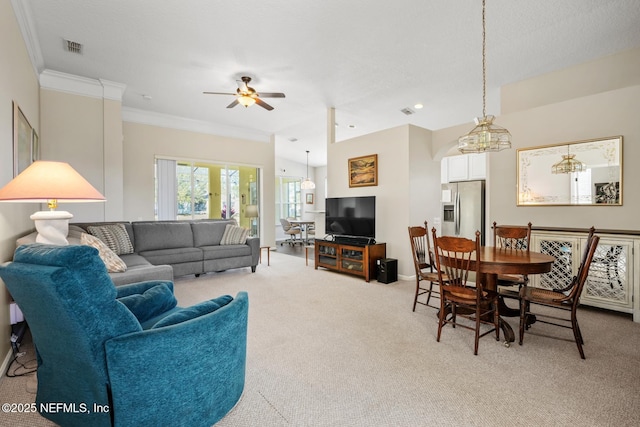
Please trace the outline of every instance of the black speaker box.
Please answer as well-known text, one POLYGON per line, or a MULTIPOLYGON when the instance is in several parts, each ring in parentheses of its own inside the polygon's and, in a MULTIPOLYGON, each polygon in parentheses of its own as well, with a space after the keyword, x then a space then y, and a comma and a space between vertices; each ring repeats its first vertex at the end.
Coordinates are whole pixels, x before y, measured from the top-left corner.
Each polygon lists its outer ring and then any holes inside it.
POLYGON ((398 269, 397 264, 397 259, 385 258, 377 260, 377 281, 386 284, 391 283, 397 281, 397 273, 398 269))

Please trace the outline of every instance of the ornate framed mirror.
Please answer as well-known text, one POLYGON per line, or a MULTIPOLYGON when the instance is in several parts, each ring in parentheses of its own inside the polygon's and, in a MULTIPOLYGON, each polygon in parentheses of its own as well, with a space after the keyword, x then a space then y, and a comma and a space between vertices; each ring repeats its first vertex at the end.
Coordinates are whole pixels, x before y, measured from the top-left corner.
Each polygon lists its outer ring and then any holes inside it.
POLYGON ((622 136, 604 138, 522 149, 517 149, 517 206, 525 206, 574 205, 621 206, 623 190, 622 173, 622 136))

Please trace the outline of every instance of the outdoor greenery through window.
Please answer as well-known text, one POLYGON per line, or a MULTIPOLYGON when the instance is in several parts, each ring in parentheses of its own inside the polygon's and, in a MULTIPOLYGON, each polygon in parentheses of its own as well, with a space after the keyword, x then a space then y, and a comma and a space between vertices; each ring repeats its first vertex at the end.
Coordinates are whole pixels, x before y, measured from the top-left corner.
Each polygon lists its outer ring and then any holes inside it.
POLYGON ((179 161, 158 159, 156 166, 156 218, 185 220, 196 219, 235 219, 239 225, 251 229, 251 235, 258 235, 258 222, 256 216, 248 217, 254 209, 246 210, 249 205, 259 206, 258 184, 259 168, 234 165, 223 165, 192 161, 179 161))

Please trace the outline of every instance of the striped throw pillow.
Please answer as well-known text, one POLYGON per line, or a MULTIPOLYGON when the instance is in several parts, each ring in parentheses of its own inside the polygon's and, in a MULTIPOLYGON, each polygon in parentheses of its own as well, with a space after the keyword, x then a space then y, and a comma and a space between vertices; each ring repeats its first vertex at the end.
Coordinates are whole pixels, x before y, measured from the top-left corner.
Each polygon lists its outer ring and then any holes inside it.
POLYGON ((82 232, 80 239, 81 245, 87 245, 98 249, 99 255, 106 267, 109 273, 120 272, 126 271, 127 267, 123 260, 110 249, 103 241, 96 237, 82 232))
POLYGON ((129 254, 133 253, 134 251, 130 238, 123 224, 104 224, 106 225, 94 226, 87 226, 87 232, 103 241, 116 255, 129 254))
POLYGON ((230 224, 229 223, 226 227, 220 243, 220 245, 224 245, 245 244, 249 231, 248 229, 230 224))

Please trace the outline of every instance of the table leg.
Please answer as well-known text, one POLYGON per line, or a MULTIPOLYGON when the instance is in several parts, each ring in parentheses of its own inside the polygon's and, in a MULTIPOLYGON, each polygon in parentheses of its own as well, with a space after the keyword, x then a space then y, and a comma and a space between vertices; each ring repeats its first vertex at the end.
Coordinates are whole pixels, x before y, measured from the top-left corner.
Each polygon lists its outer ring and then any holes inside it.
MULTIPOLYGON (((519 309, 512 309, 506 305, 503 298, 499 296, 498 303, 498 309, 500 317, 499 320, 499 324, 505 339, 505 345, 515 341, 515 334, 509 323, 503 320, 502 316, 509 317, 519 317, 520 313, 519 309)), ((497 291, 497 274, 481 273, 481 277, 480 280, 482 280, 486 289, 490 290, 497 291)))

